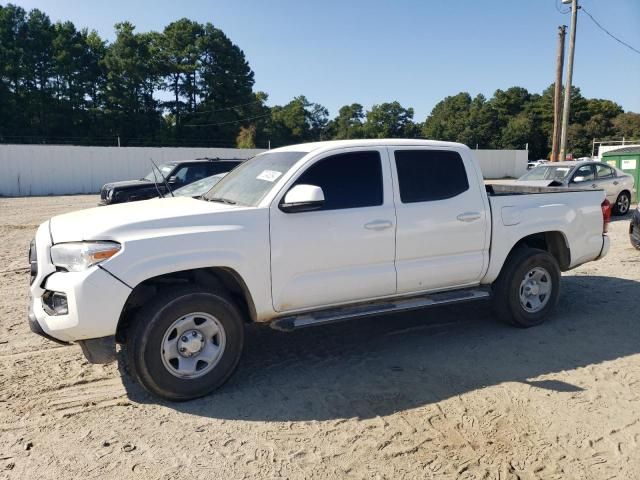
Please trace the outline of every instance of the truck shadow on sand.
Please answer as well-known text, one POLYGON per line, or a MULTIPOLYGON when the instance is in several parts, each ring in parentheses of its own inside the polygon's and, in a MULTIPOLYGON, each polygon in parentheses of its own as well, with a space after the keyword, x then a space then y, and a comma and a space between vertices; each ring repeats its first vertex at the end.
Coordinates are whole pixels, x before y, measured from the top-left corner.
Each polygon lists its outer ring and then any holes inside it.
POLYGON ((506 382, 521 382, 532 386, 557 392, 578 392, 583 388, 559 380, 535 379, 542 375, 593 365, 640 352, 640 329, 638 323, 640 308, 640 282, 616 278, 578 275, 564 277, 560 302, 554 316, 544 325, 530 329, 520 329, 498 323, 487 303, 469 304, 352 321, 290 333, 276 332, 267 327, 251 327, 248 332, 245 353, 238 369, 225 386, 208 397, 184 403, 173 403, 156 400, 128 379, 124 383, 131 400, 142 403, 158 403, 178 411, 210 418, 264 421, 289 421, 322 420, 357 417, 370 418, 430 404, 473 390, 506 382))

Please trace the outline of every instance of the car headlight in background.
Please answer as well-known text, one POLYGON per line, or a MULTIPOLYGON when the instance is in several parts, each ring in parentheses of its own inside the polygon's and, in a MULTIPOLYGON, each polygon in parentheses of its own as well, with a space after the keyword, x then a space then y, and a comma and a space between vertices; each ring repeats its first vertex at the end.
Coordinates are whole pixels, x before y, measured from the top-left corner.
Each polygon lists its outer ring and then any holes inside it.
POLYGON ((107 191, 106 198, 109 200, 111 200, 113 196, 114 190, 115 189, 111 189, 107 191))
POLYGON ((115 242, 74 242, 57 244, 51 247, 51 256, 53 264, 72 272, 78 272, 100 263, 108 259, 120 251, 121 245, 115 242))

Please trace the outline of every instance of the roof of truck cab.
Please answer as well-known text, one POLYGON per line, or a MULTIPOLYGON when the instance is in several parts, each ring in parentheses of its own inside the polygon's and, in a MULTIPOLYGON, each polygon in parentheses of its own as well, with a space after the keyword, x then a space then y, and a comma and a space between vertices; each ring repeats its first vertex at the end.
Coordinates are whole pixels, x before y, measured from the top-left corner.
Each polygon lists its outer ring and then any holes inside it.
POLYGON ((469 148, 460 143, 430 140, 412 139, 359 139, 357 140, 337 140, 297 144, 270 150, 273 151, 281 151, 310 152, 321 149, 326 150, 330 149, 354 147, 381 146, 413 146, 446 147, 458 147, 469 148))

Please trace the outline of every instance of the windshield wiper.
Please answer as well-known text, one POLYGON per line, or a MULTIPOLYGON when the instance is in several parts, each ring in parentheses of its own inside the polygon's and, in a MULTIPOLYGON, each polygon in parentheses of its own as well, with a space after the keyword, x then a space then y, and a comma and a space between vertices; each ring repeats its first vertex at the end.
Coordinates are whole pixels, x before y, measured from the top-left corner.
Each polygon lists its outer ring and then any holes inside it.
POLYGON ((220 197, 215 197, 211 198, 205 197, 201 197, 206 199, 207 201, 218 202, 231 205, 235 205, 238 203, 232 200, 220 197))

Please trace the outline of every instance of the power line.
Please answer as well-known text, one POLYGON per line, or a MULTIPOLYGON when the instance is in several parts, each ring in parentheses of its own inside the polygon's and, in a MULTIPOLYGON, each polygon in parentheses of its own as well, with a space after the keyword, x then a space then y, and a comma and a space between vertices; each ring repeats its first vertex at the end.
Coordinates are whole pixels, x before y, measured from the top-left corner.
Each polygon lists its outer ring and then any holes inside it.
POLYGON ((237 108, 255 104, 260 103, 262 103, 262 100, 256 100, 254 101, 223 108, 212 110, 197 111, 193 112, 187 112, 183 114, 186 115, 193 115, 210 113, 214 113, 224 111, 233 110, 237 108))
POLYGON ((184 125, 181 126, 185 127, 207 127, 223 125, 229 124, 240 123, 242 122, 266 117, 271 115, 271 113, 265 114, 236 120, 217 123, 206 124, 184 125))
POLYGON ((625 46, 636 53, 640 54, 640 51, 629 44, 618 38, 607 30, 583 7, 581 9, 596 25, 598 27, 608 35, 615 40, 624 46, 625 46))

